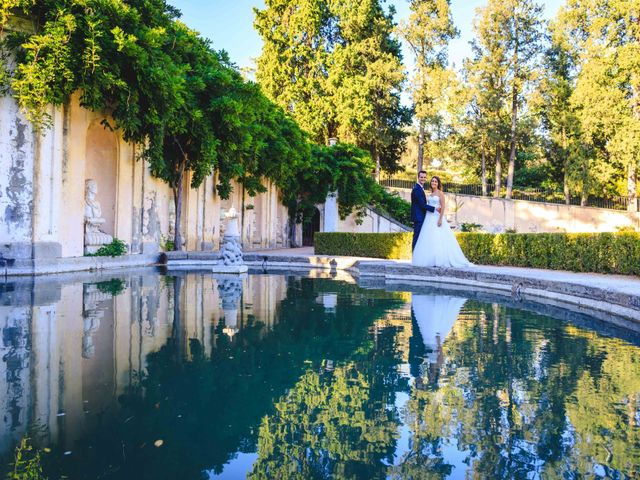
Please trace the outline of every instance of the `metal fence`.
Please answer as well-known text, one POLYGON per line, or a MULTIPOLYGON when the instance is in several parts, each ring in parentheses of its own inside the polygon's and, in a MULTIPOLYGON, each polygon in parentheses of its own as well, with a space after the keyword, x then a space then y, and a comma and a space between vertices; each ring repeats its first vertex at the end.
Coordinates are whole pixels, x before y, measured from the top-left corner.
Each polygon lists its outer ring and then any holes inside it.
MULTIPOLYGON (((559 204, 567 204, 563 192, 544 189, 514 187, 512 191, 512 199, 559 204)), ((613 196, 607 198, 590 196, 586 200, 586 204, 582 205, 582 199, 577 196, 571 196, 569 203, 571 205, 585 206, 616 210, 627 210, 629 200, 627 197, 613 196)), ((493 196, 495 188, 494 184, 487 184, 487 194, 483 195, 482 185, 476 184, 443 183, 444 192, 476 196, 493 196)), ((416 181, 403 179, 385 179, 380 182, 382 186, 386 187, 402 189, 412 189, 416 181)), ((503 187, 500 193, 500 198, 504 198, 507 189, 503 187)))

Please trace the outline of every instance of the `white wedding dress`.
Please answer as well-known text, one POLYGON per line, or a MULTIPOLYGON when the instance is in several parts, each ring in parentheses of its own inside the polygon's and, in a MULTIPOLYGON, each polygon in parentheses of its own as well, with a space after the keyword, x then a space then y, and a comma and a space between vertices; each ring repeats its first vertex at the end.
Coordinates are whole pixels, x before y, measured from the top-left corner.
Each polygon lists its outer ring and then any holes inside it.
MULTIPOLYGON (((437 212, 433 213, 427 212, 422 228, 413 253, 412 264, 418 266, 454 267, 452 268, 467 267, 472 265, 466 258, 459 245, 457 240, 445 217, 440 228, 437 224, 439 216, 437 212)), ((435 208, 440 207, 440 198, 434 194, 427 197, 427 203, 435 208)))

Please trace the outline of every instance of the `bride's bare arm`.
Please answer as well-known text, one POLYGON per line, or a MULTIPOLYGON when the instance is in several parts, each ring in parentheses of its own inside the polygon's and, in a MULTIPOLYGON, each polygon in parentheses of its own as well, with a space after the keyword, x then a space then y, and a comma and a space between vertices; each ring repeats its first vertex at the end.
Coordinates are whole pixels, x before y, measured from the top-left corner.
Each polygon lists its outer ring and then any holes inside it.
POLYGON ((440 199, 440 206, 441 206, 439 219, 438 220, 438 226, 441 226, 443 218, 445 211, 445 197, 443 193, 442 192, 438 192, 440 199))

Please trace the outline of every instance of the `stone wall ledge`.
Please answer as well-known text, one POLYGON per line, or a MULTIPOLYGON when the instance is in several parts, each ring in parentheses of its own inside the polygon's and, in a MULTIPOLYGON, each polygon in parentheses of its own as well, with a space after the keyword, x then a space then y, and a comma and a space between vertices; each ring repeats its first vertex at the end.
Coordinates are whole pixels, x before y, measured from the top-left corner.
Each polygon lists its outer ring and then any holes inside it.
POLYGON ((141 254, 133 254, 116 257, 91 257, 87 256, 79 257, 51 258, 39 260, 37 259, 16 261, 15 264, 6 268, 0 268, 0 277, 5 276, 42 275, 86 271, 97 271, 113 269, 133 268, 137 267, 155 265, 159 263, 159 258, 158 254, 145 255, 141 254))
POLYGON ((219 252, 215 251, 170 251, 168 252, 164 252, 160 254, 160 263, 165 264, 168 266, 174 264, 180 263, 181 264, 217 264, 220 258, 219 252))
POLYGON ((363 260, 355 263, 352 270, 361 279, 371 278, 384 279, 384 285, 403 284, 442 287, 454 285, 472 290, 491 290, 509 296, 518 301, 537 299, 574 305, 584 313, 596 311, 630 320, 640 326, 640 278, 628 276, 595 274, 508 267, 475 266, 470 268, 452 269, 413 266, 407 262, 384 262, 363 260))

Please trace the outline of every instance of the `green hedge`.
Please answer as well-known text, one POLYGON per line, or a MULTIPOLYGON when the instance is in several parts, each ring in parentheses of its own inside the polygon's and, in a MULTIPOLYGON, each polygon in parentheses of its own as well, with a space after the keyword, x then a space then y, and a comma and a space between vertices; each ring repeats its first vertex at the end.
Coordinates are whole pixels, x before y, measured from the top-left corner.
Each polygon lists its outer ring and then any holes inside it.
POLYGON ((349 233, 325 232, 314 234, 314 249, 316 254, 337 255, 380 258, 393 259, 411 259, 411 243, 412 233, 349 233))
MULTIPOLYGON (((561 233, 513 234, 457 233, 457 237, 462 249, 469 260, 477 264, 529 267, 582 272, 592 272, 640 275, 640 233, 593 233, 565 234, 561 233)), ((394 259, 410 259, 412 233, 368 234, 342 233, 317 233, 315 237, 316 253, 321 254, 357 256, 394 259)))

